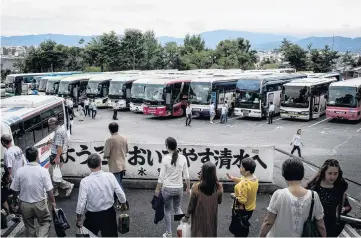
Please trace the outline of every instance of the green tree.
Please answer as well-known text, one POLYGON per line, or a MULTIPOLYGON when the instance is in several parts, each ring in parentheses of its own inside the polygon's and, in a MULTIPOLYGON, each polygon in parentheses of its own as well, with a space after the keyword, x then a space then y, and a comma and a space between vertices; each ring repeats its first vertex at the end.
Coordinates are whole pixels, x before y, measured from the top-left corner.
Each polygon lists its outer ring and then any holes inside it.
POLYGON ((185 36, 184 43, 184 47, 182 52, 182 55, 189 54, 191 54, 195 52, 200 52, 205 50, 205 42, 200 35, 192 35, 188 34, 185 36))
POLYGON ((11 74, 11 70, 9 69, 4 69, 6 70, 2 69, 1 70, 1 81, 4 81, 5 80, 7 75, 11 74))
POLYGON ((309 69, 315 72, 316 73, 321 73, 333 71, 332 70, 336 59, 340 57, 337 51, 332 51, 328 45, 326 45, 323 50, 312 49, 309 46, 310 52, 310 64, 309 69))
POLYGON ((170 69, 179 69, 180 67, 180 50, 176 42, 169 42, 165 44, 163 52, 163 67, 161 68, 170 69))
POLYGON ((298 45, 292 43, 286 39, 285 38, 282 42, 280 49, 284 57, 285 61, 289 62, 290 66, 294 68, 298 71, 305 70, 307 69, 307 51, 303 49, 298 45))
POLYGON ((126 29, 124 35, 121 40, 121 47, 122 65, 122 69, 139 69, 141 65, 144 58, 144 40, 143 35, 141 31, 136 29, 126 29))
POLYGON ((356 60, 354 59, 353 58, 350 51, 345 52, 341 57, 341 61, 344 66, 347 66, 356 64, 356 60))
POLYGON ((143 34, 143 54, 144 58, 141 62, 141 64, 140 68, 146 70, 157 69, 161 69, 163 66, 163 58, 164 52, 162 46, 159 44, 153 31, 148 31, 143 34))

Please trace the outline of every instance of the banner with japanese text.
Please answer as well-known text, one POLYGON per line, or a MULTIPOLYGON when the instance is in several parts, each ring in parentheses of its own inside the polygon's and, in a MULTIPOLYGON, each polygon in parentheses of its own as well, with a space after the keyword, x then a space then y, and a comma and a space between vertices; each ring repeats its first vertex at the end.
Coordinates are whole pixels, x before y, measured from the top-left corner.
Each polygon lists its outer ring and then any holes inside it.
MULTIPOLYGON (((178 145, 178 151, 186 157, 191 180, 197 180, 201 170, 202 164, 209 161, 213 162, 217 167, 217 175, 220 180, 227 180, 226 174, 228 173, 234 176, 240 176, 239 170, 241 163, 244 158, 251 158, 255 160, 257 166, 255 173, 260 182, 273 182, 273 172, 275 153, 273 146, 249 146, 227 145, 178 145)), ((161 161, 163 156, 168 153, 164 144, 129 143, 129 152, 126 159, 127 169, 125 178, 157 179, 159 174, 161 161)), ((103 159, 104 142, 90 141, 92 142, 83 142, 71 141, 69 145, 68 154, 62 169, 63 176, 80 177, 86 176, 91 172, 87 166, 87 157, 92 153, 98 153, 103 160, 102 165, 104 171, 108 171, 107 160, 103 159)))

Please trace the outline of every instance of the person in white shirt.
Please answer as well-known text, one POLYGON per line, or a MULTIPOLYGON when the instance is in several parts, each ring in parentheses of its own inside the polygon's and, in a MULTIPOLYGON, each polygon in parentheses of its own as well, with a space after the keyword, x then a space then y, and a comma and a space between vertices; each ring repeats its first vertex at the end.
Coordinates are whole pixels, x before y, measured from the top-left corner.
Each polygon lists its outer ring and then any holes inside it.
POLYGON ((24 224, 27 237, 48 237, 51 223, 51 216, 49 210, 46 193, 49 196, 53 210, 56 208, 55 198, 53 192, 53 187, 49 172, 38 163, 39 159, 38 149, 34 147, 30 147, 25 150, 27 160, 30 162, 20 169, 19 169, 11 185, 11 189, 17 192, 20 192, 20 209, 24 224), (34 222, 35 217, 37 219, 38 225, 38 230, 36 230, 34 222))
POLYGON ((295 134, 293 138, 293 139, 290 145, 293 145, 293 150, 292 148, 291 154, 293 154, 296 149, 298 152, 299 157, 301 157, 301 144, 303 147, 303 143, 301 139, 301 129, 299 129, 298 128, 296 136, 295 134))
POLYGON ((117 115, 117 113, 119 109, 119 101, 116 101, 114 104, 113 111, 114 109, 113 116, 113 120, 118 120, 117 115))
POLYGON ((94 153, 87 158, 87 165, 91 171, 90 175, 82 179, 80 185, 77 205, 76 209, 77 217, 76 225, 79 229, 83 226, 82 221, 82 215, 86 209, 84 226, 90 231, 97 236, 100 230, 102 237, 118 237, 116 212, 113 206, 114 202, 114 192, 122 205, 126 202, 126 198, 124 192, 113 174, 109 172, 104 172, 101 167, 101 158, 98 154, 94 153))
POLYGON ((175 219, 177 218, 181 219, 181 217, 176 215, 183 215, 181 208, 181 204, 183 192, 183 177, 186 181, 187 186, 186 190, 186 194, 189 194, 190 188, 190 184, 188 167, 187 162, 185 156, 179 154, 177 148, 177 141, 171 137, 166 138, 166 145, 168 152, 162 159, 161 167, 157 186, 155 192, 155 196, 158 197, 161 189, 162 196, 164 200, 165 212, 166 233, 163 234, 163 237, 172 237, 171 222, 171 209, 173 204, 173 209, 176 214, 175 219))
POLYGON ((213 124, 213 122, 215 115, 215 107, 214 102, 211 102, 209 109, 210 115, 210 123, 213 124))
POLYGON ((274 111, 275 109, 273 102, 271 102, 269 103, 268 114, 268 124, 273 124, 274 111))
POLYGON ((192 118, 192 111, 191 109, 190 104, 191 103, 187 102, 186 115, 186 126, 190 126, 190 125, 192 118))
POLYGON ((227 122, 227 118, 228 108, 227 101, 224 102, 226 103, 224 103, 222 108, 221 109, 221 123, 223 123, 227 122))
POLYGON ((4 148, 6 148, 6 150, 4 154, 4 162, 8 169, 10 177, 10 179, 14 178, 18 170, 25 164, 26 160, 22 150, 17 146, 12 145, 12 138, 9 134, 5 134, 1 136, 1 143, 4 148))
POLYGON ((261 228, 259 237, 303 237, 303 227, 306 221, 309 217, 314 223, 320 237, 326 237, 326 230, 324 220, 324 210, 321 202, 318 193, 314 191, 305 189, 301 184, 304 177, 304 167, 302 161, 298 159, 287 159, 282 165, 282 174, 287 183, 288 187, 283 189, 279 189, 273 193, 271 200, 267 209, 268 211, 261 228))
POLYGON ((87 97, 84 101, 84 107, 85 113, 84 111, 85 117, 89 114, 90 116, 89 105, 89 100, 87 97))
POLYGON ((95 119, 97 112, 97 107, 94 99, 91 103, 92 113, 92 118, 95 119))

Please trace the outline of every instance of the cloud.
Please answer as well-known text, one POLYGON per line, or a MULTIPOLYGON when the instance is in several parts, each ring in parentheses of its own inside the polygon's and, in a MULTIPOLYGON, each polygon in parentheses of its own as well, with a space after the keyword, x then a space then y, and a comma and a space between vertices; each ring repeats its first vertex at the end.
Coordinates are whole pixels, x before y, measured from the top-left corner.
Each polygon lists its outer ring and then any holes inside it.
POLYGON ((43 0, 30 1, 26 0, 2 0, 1 36, 16 35, 51 33, 87 35, 96 35, 110 30, 114 30, 121 35, 126 28, 137 28, 143 31, 153 29, 159 37, 163 35, 178 37, 182 37, 187 33, 199 33, 205 31, 221 29, 228 29, 278 33, 299 36, 331 34, 339 34, 352 37, 361 36, 361 15, 359 11, 361 4, 360 0, 268 0, 254 0, 250 1, 230 0, 215 1, 197 0, 172 1, 166 0, 105 0, 101 1, 75 0, 49 1, 43 0))

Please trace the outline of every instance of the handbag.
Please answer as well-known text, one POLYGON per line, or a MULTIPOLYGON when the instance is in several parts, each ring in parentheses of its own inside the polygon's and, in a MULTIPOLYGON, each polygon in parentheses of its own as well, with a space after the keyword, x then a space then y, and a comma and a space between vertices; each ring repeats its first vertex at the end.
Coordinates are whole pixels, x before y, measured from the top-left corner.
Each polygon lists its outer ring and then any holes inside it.
POLYGON ((57 164, 58 165, 55 165, 53 172, 53 181, 56 182, 62 182, 62 176, 60 168, 61 167, 57 164))
POLYGON ((303 226, 302 238, 303 237, 319 237, 319 234, 316 227, 315 220, 312 216, 313 212, 314 204, 314 192, 312 191, 311 190, 312 194, 312 198, 311 205, 308 217, 303 226))
POLYGON ((118 218, 118 231, 122 234, 128 233, 130 229, 130 218, 128 214, 120 214, 118 218))
POLYGON ((66 236, 65 231, 66 230, 70 228, 69 222, 68 221, 62 209, 60 208, 58 209, 52 210, 53 220, 56 233, 58 237, 64 237, 66 236))
POLYGON ((190 223, 186 222, 180 222, 180 223, 177 228, 177 237, 191 237, 191 227, 190 223))
POLYGON ((85 230, 83 226, 82 228, 78 228, 78 230, 75 236, 78 237, 90 237, 90 234, 85 232, 84 230, 85 230))
POLYGON ((245 205, 243 204, 242 203, 244 210, 236 209, 236 207, 237 201, 235 197, 234 200, 232 211, 232 218, 231 223, 229 227, 229 231, 233 234, 235 235, 240 233, 241 230, 248 229, 251 225, 249 222, 249 217, 245 208, 245 205))

